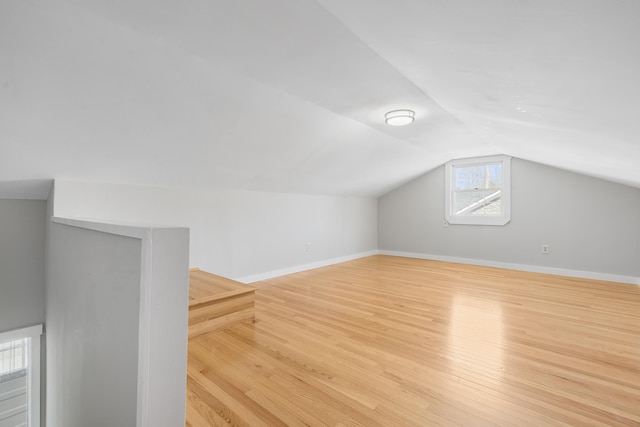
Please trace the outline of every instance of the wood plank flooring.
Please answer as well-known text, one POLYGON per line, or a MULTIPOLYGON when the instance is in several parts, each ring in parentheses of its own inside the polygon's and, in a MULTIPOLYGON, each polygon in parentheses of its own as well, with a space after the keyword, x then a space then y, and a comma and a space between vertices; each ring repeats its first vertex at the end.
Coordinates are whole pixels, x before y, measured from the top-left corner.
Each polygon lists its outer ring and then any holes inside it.
POLYGON ((256 320, 200 336, 189 342, 187 426, 458 426, 640 426, 640 290, 638 286, 388 256, 375 256, 256 283, 256 320))

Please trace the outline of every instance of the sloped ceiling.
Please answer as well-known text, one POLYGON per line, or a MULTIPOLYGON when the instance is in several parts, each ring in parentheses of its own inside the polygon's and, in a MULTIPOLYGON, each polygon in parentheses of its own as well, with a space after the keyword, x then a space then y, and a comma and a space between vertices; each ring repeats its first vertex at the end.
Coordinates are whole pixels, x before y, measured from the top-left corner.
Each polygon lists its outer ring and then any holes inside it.
POLYGON ((0 184, 0 191, 15 182, 44 183, 54 178, 139 184, 326 194, 377 196, 453 158, 502 153, 640 187, 640 41, 640 2, 623 0, 544 0, 533 2, 506 0, 396 0, 392 1, 290 0, 251 1, 175 0, 5 0, 0 3, 0 184), (383 124, 383 113, 398 107, 415 109, 417 121, 401 129, 383 124))

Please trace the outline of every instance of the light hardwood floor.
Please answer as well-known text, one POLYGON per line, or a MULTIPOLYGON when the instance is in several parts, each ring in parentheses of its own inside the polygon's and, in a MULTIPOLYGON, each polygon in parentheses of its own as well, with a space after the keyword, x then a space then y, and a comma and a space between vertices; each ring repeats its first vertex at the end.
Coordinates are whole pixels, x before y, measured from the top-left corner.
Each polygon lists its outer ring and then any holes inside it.
POLYGON ((241 323, 229 329, 199 336, 189 342, 187 426, 408 426, 455 425, 476 426, 503 425, 640 426, 640 290, 638 286, 388 256, 376 256, 260 282, 256 294, 256 323, 241 323))

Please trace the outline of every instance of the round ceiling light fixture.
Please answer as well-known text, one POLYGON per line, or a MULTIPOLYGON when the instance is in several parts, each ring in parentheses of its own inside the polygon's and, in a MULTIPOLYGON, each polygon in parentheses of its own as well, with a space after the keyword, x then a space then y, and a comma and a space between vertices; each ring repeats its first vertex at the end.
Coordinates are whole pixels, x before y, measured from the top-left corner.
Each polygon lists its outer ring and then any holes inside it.
POLYGON ((407 109, 399 109, 390 111, 385 114, 385 123, 389 125, 396 126, 402 126, 407 125, 411 123, 415 120, 415 112, 411 110, 407 109))

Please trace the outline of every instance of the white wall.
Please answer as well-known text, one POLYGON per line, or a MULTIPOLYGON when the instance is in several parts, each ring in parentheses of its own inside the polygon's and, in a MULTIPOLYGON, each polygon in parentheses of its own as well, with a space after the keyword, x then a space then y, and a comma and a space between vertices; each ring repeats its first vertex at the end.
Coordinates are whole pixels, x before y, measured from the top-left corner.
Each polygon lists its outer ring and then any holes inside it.
POLYGON ((43 323, 45 318, 45 228, 46 202, 37 200, 12 200, 0 199, 0 332, 43 323))
POLYGON ((161 228, 81 221, 55 217, 48 226, 46 315, 47 329, 47 425, 51 427, 118 426, 159 427, 184 425, 185 415, 188 305, 188 230, 184 228, 161 228))
POLYGON ((56 195, 55 212, 58 216, 133 221, 161 224, 175 224, 189 227, 191 231, 190 265, 221 275, 247 281, 256 280, 263 276, 316 265, 321 262, 368 253, 377 249, 377 199, 367 198, 305 195, 244 191, 200 190, 56 181, 56 195), (311 251, 306 251, 306 242, 311 242, 311 251))
POLYGON ((634 281, 640 274, 640 189, 617 184, 514 158, 512 165, 512 221, 504 227, 492 226, 452 225, 444 228, 444 169, 440 167, 379 198, 378 204, 379 226, 379 250, 390 252, 401 252, 435 258, 488 261, 494 265, 505 263, 515 266, 539 266, 548 268, 539 271, 579 274, 586 272, 602 273, 589 276, 634 281), (545 255, 541 253, 541 244, 550 244, 551 253, 545 255))
POLYGON ((51 224, 49 264, 47 291, 47 425, 51 427, 112 426, 135 426, 137 409, 139 287, 141 243, 139 239, 114 235, 56 224, 51 224))

